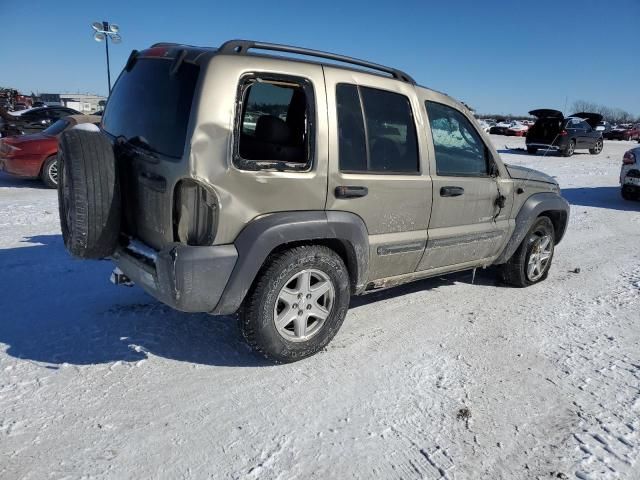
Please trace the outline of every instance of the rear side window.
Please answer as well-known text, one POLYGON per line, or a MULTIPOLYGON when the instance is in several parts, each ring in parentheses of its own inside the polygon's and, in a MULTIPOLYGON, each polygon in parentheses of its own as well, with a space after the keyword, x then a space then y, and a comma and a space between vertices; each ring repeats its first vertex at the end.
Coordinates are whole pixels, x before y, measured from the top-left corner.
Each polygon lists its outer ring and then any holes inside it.
POLYGON ((102 126, 105 131, 116 137, 122 136, 127 140, 136 139, 138 144, 142 144, 155 152, 178 159, 183 155, 192 102, 200 67, 184 61, 176 73, 170 74, 173 58, 139 58, 130 71, 123 71, 115 86, 107 103, 103 118, 102 126))
POLYGON ((435 153, 437 175, 443 176, 484 176, 488 174, 487 149, 476 130, 462 113, 452 108, 442 104, 426 101, 426 107, 431 129, 435 153))
POLYGON ((245 77, 241 82, 240 89, 241 107, 237 129, 238 131, 234 160, 237 166, 244 169, 265 168, 282 168, 296 170, 307 169, 312 163, 313 141, 314 96, 312 86, 307 80, 297 77, 264 75, 259 77, 253 76, 245 77))
POLYGON ((419 173, 419 159, 416 133, 412 110, 408 98, 403 95, 382 90, 346 84, 338 84, 336 90, 339 142, 339 160, 340 170, 348 172, 403 173, 419 173))
POLYGON ((54 108, 47 110, 48 117, 54 121, 55 121, 71 114, 67 111, 63 109, 52 109, 54 108))
POLYGON ((583 123, 580 119, 574 118, 569 119, 569 120, 566 128, 577 129, 583 129, 583 123))
POLYGON ((339 84, 336 91, 338 124, 339 148, 339 156, 340 170, 347 171, 366 171, 368 162, 364 124, 359 95, 357 87, 353 85, 343 84, 339 84))

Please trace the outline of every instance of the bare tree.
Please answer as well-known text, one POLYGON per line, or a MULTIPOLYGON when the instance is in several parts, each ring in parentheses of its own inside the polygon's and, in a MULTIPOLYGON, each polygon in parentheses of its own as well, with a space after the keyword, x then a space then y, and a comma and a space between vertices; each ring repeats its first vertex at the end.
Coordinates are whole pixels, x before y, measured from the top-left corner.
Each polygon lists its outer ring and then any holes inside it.
POLYGON ((601 114, 604 119, 612 123, 628 123, 633 121, 634 119, 633 115, 622 109, 609 107, 582 100, 577 100, 572 105, 573 110, 576 112, 591 112, 601 114))

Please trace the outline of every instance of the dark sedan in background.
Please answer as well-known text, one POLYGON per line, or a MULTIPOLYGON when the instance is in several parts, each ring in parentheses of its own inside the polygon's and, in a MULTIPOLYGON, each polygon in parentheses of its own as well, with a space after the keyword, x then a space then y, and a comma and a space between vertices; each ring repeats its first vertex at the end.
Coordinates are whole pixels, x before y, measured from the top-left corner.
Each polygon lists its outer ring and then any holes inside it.
POLYGON ((576 149, 588 149, 591 154, 598 154, 602 151, 603 145, 602 127, 597 125, 602 121, 602 116, 595 113, 581 112, 565 117, 561 111, 549 109, 539 109, 528 112, 538 119, 527 133, 526 140, 527 152, 534 154, 539 150, 554 150, 567 157, 572 156, 576 149))
POLYGON ((60 119, 70 115, 80 115, 81 113, 71 108, 54 106, 52 107, 34 108, 17 112, 8 113, 2 116, 2 124, 0 127, 0 132, 2 137, 36 133, 41 132, 60 119))

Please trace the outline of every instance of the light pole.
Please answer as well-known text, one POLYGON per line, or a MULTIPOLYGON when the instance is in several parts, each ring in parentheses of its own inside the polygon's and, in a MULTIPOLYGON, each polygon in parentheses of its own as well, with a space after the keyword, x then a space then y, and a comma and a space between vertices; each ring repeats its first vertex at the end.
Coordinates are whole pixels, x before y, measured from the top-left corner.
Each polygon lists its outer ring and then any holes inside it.
POLYGON ((94 31, 93 39, 98 42, 105 41, 107 67, 108 85, 109 96, 111 92, 110 70, 109 53, 109 46, 108 48, 109 39, 116 44, 121 42, 121 38, 118 25, 114 24, 110 24, 106 21, 101 22, 95 22, 91 25, 94 31))

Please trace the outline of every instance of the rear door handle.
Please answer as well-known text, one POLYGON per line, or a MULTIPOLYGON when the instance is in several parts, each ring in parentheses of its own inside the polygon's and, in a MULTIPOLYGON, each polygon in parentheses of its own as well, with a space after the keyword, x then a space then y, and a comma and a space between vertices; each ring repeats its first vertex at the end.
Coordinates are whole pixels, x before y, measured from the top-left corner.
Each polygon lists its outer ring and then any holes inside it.
POLYGON ((445 186, 440 188, 440 196, 443 197, 453 197, 460 196, 464 194, 464 188, 456 186, 445 186))
POLYGON ((365 197, 368 193, 368 188, 363 186, 337 186, 335 189, 335 197, 344 199, 365 197))

